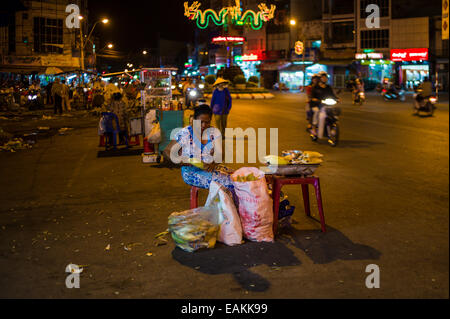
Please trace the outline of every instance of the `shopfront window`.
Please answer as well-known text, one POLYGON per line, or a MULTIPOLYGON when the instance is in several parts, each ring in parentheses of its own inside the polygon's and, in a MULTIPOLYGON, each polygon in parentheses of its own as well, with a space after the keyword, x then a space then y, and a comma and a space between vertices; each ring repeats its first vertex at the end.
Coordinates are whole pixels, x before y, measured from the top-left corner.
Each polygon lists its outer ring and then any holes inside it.
POLYGON ((333 23, 332 26, 332 39, 333 43, 350 43, 354 41, 354 26, 353 22, 341 22, 339 23, 333 23))
POLYGON ((370 13, 371 12, 367 13, 366 10, 367 6, 371 4, 373 4, 377 5, 380 9, 380 17, 388 17, 389 15, 389 0, 361 0, 360 5, 360 17, 361 19, 365 19, 370 13))
POLYGON ((362 31, 361 34, 361 48, 363 49, 380 48, 389 48, 389 30, 387 29, 383 29, 379 30, 374 30, 362 31))
POLYGON ((429 77, 429 65, 427 64, 414 64, 412 65, 406 64, 401 66, 402 72, 402 81, 406 86, 409 89, 413 89, 414 87, 419 85, 423 81, 425 77, 429 77))
POLYGON ((40 53, 54 53, 63 54, 63 47, 62 49, 63 42, 63 19, 53 19, 38 17, 34 17, 34 26, 33 30, 34 34, 34 51, 40 53))
POLYGON ((302 85, 303 87, 303 72, 301 71, 284 71, 280 72, 280 82, 285 84, 288 89, 289 87, 289 90, 299 90, 302 85))

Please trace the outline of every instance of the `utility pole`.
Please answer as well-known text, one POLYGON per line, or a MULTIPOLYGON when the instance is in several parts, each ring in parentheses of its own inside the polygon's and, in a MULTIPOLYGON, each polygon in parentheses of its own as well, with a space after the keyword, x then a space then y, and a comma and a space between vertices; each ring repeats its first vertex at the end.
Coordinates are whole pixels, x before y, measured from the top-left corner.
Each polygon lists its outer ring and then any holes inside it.
POLYGON ((84 72, 85 67, 84 62, 84 44, 82 28, 82 23, 80 23, 80 29, 79 27, 80 33, 80 66, 82 71, 84 72))

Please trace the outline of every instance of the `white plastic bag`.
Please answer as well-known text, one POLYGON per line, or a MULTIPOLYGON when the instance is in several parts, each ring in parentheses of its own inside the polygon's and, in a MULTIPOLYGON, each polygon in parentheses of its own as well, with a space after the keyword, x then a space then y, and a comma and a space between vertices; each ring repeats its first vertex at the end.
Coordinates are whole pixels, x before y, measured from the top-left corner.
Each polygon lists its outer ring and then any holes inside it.
POLYGON ((239 200, 239 213, 242 225, 244 236, 251 241, 262 242, 274 242, 273 227, 273 202, 269 194, 264 173, 260 170, 256 168, 244 168, 238 170, 231 176, 236 194, 239 200), (253 174, 255 181, 237 182, 237 176, 247 176, 253 174))
POLYGON ((209 194, 206 202, 205 207, 217 207, 219 214, 219 222, 220 228, 218 236, 218 241, 230 246, 238 245, 242 243, 242 228, 239 216, 233 200, 232 196, 227 189, 216 182, 212 181, 210 185, 209 194))
POLYGON ((106 130, 105 126, 104 119, 105 118, 101 117, 99 123, 98 131, 98 135, 100 136, 104 135, 106 130))

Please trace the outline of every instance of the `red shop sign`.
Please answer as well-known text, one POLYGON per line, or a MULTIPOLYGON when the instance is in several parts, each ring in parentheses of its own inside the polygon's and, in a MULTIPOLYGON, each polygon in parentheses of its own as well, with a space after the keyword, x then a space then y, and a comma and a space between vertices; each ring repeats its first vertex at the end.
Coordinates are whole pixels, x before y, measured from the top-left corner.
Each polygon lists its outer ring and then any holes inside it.
POLYGON ((428 48, 416 48, 412 49, 391 49, 391 61, 397 62, 404 61, 411 61, 428 60, 428 48))
POLYGON ((221 36, 217 37, 214 37, 212 40, 213 43, 224 42, 245 42, 246 39, 243 37, 230 36, 226 37, 221 36))

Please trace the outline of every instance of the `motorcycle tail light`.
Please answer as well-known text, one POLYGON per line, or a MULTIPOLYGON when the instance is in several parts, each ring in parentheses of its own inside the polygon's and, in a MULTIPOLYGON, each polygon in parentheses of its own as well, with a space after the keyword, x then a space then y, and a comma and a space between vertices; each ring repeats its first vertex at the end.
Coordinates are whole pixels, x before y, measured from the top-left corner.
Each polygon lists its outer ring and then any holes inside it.
POLYGON ((382 92, 385 93, 388 91, 385 89, 383 89, 382 92))
POLYGON ((429 99, 431 103, 436 103, 437 102, 437 98, 435 97, 430 97, 429 99))

